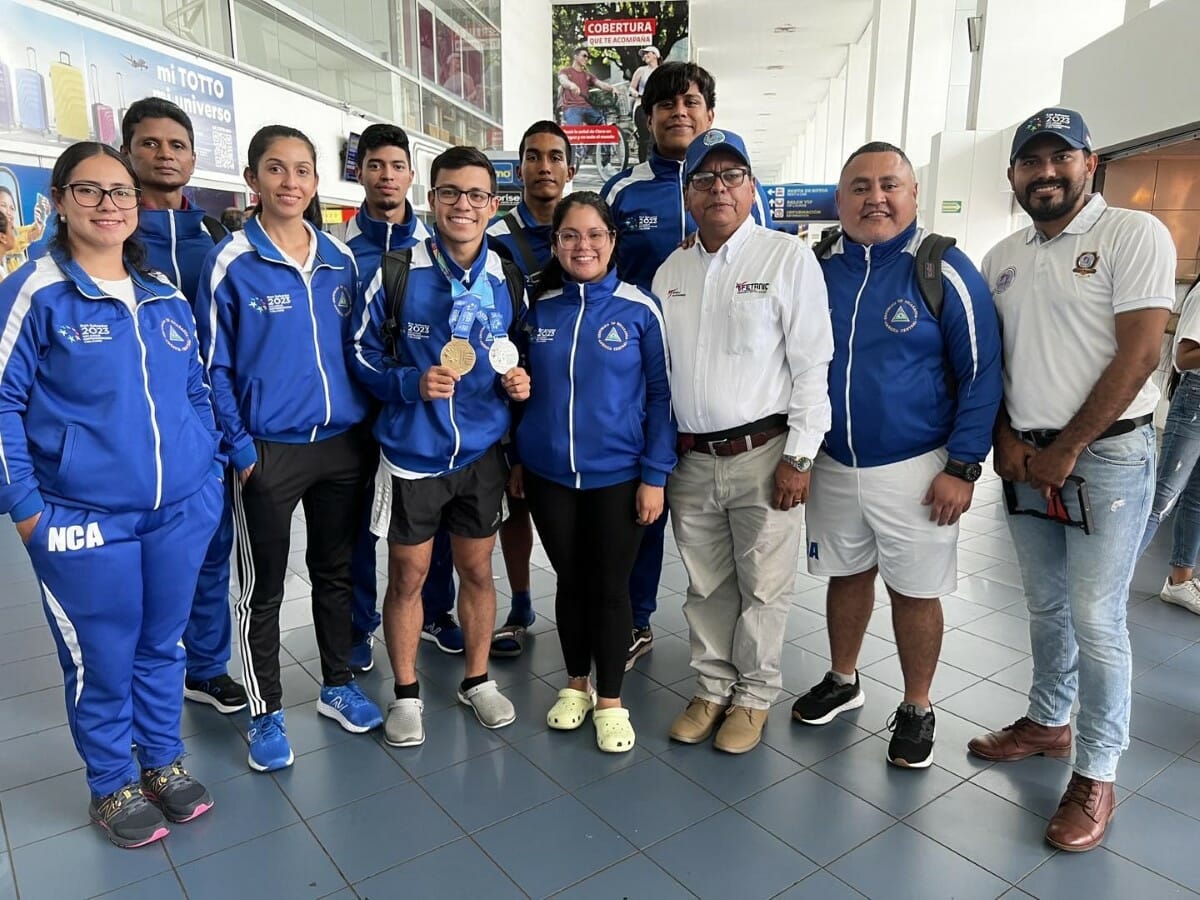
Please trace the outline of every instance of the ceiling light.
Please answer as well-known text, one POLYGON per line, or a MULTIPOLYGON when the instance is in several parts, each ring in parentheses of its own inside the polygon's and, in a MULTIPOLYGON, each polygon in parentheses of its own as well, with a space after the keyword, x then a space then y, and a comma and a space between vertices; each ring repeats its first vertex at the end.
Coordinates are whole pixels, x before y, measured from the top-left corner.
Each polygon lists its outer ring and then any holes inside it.
POLYGON ((772 97, 777 96, 777 92, 773 91, 762 92, 764 97, 772 97))
POLYGON ((781 64, 772 64, 765 67, 767 71, 776 71, 781 70, 785 68, 785 66, 781 64))
POLYGON ((796 32, 796 27, 792 25, 784 25, 773 28, 773 32, 779 34, 788 34, 796 32))

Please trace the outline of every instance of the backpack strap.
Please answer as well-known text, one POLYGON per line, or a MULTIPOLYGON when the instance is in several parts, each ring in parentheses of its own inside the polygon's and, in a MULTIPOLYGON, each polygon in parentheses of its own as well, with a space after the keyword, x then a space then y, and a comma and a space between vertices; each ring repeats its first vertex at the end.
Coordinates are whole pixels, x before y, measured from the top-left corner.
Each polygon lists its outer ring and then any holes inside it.
POLYGON ((514 330, 518 327, 521 316, 521 300, 526 294, 526 280, 520 268, 511 260, 501 255, 501 263, 506 285, 512 305, 512 326, 514 330))
POLYGON ((835 228, 832 232, 820 239, 812 248, 815 256, 819 260, 825 255, 842 236, 842 232, 840 228, 835 228))
POLYGON ((929 233, 924 237, 915 254, 914 266, 919 288, 927 306, 935 319, 939 319, 944 302, 944 287, 942 279, 942 260, 948 249, 957 243, 953 237, 929 233))
POLYGON ((383 257, 381 262, 382 280, 385 290, 387 317, 381 329, 391 358, 400 362, 401 331, 406 290, 411 264, 412 252, 410 247, 387 252, 383 257))
POLYGON ((529 274, 528 280, 531 287, 540 281, 541 267, 529 241, 524 224, 514 208, 508 212, 502 219, 507 225, 517 251, 522 263, 529 274))
POLYGON ((202 219, 202 225, 208 233, 215 244, 219 243, 230 234, 220 221, 205 214, 202 219))

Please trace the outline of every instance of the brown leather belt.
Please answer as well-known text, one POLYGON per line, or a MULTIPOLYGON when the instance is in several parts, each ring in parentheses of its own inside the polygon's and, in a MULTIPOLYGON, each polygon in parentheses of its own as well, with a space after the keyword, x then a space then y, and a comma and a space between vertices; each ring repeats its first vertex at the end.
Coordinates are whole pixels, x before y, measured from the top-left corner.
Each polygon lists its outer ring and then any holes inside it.
POLYGON ((760 447, 772 439, 786 433, 788 429, 786 414, 777 414, 738 428, 707 434, 679 434, 678 439, 678 449, 680 453, 695 452, 724 457, 734 456, 760 447))

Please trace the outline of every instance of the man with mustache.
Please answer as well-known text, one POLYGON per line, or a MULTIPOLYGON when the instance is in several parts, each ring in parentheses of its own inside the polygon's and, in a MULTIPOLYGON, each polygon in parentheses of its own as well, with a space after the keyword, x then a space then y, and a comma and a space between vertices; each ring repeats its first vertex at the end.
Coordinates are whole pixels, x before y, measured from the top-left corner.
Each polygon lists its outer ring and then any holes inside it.
POLYGON ((1047 842, 1066 851, 1086 851, 1098 846, 1115 811, 1114 780, 1121 753, 1129 745, 1131 654, 1126 619, 1128 590, 1153 496, 1155 434, 1151 418, 1160 394, 1150 377, 1158 362, 1163 331, 1174 302, 1175 248, 1167 228, 1149 213, 1108 207, 1102 196, 1085 192, 1098 162, 1088 130, 1079 111, 1050 107, 1025 120, 1014 135, 1008 176, 1017 200, 1034 224, 1000 242, 984 259, 982 271, 992 290, 1003 332, 1004 399, 994 432, 994 466, 1010 493, 1009 526, 1020 565, 1029 614, 1033 675, 1027 714, 1003 729, 970 740, 971 753, 1001 763, 1038 755, 1066 758, 1072 754, 1071 710, 1079 699, 1073 773, 1046 833, 1047 842))
POLYGON ((835 352, 829 373, 833 424, 815 461, 812 494, 807 513, 809 574, 829 578, 826 612, 832 663, 824 679, 794 703, 793 718, 807 725, 822 725, 865 701, 855 666, 874 603, 877 574, 888 591, 905 692, 889 724, 888 762, 909 769, 931 765, 936 723, 929 692, 940 652, 943 629, 941 598, 957 587, 958 518, 968 509, 988 451, 1001 394, 1000 345, 995 311, 986 284, 965 254, 953 247, 946 249, 938 274, 943 300, 940 310, 932 308, 919 274, 919 253, 928 235, 917 225, 917 185, 911 164, 899 146, 874 141, 853 152, 843 167, 835 197, 843 233, 821 256, 833 323, 835 352))

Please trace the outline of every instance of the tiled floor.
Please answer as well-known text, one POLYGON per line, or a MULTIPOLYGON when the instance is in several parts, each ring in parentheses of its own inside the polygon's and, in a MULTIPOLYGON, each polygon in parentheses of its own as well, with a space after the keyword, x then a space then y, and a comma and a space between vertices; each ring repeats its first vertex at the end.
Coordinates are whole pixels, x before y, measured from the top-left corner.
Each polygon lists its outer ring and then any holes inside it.
MULTIPOLYGON (((518 708, 518 722, 499 732, 485 731, 453 698, 462 663, 423 644, 420 657, 428 739, 421 749, 389 750, 378 735, 352 736, 314 714, 319 669, 302 571, 303 533, 297 531, 284 615, 286 719, 297 755, 295 767, 271 776, 247 771, 243 715, 226 718, 189 704, 184 717, 193 771, 209 784, 217 802, 212 813, 142 851, 117 851, 87 822, 85 780, 66 729, 58 668, 25 557, 11 529, 0 529, 0 800, 6 843, 0 855, 0 898, 211 898, 642 897, 769 898, 1161 898, 1200 891, 1200 618, 1158 601, 1168 533, 1142 562, 1131 597, 1129 618, 1135 657, 1132 744, 1118 772, 1120 809, 1104 848, 1078 857, 1052 851, 1041 836, 1068 777, 1068 765, 1040 758, 997 767, 966 756, 965 740, 982 729, 1007 723, 1023 712, 1030 665, 1023 599, 994 479, 980 484, 974 510, 963 519, 959 589, 944 602, 947 634, 934 692, 938 715, 937 765, 923 772, 897 770, 884 764, 885 722, 898 700, 899 667, 883 593, 861 657, 867 705, 823 728, 801 728, 788 718, 792 695, 818 681, 827 666, 821 582, 798 573, 784 654, 785 695, 771 714, 764 745, 742 758, 666 741, 667 727, 691 692, 686 630, 681 611, 686 578, 672 545, 664 573, 654 650, 627 679, 625 697, 638 731, 638 747, 626 756, 600 754, 589 724, 575 733, 549 733, 543 719, 564 676, 552 620, 554 579, 539 548, 533 589, 540 618, 525 656, 492 668, 518 708)), ((381 703, 390 697, 390 671, 382 645, 366 687, 381 703)), ((503 606, 508 584, 497 580, 503 606)))

